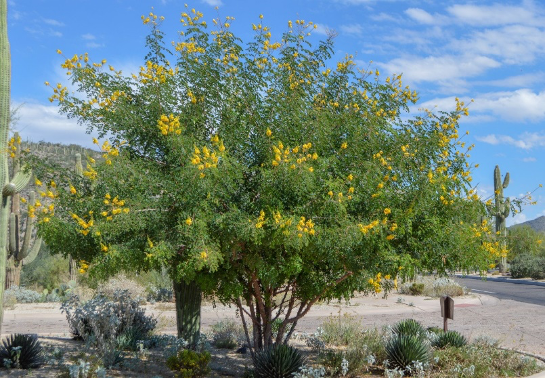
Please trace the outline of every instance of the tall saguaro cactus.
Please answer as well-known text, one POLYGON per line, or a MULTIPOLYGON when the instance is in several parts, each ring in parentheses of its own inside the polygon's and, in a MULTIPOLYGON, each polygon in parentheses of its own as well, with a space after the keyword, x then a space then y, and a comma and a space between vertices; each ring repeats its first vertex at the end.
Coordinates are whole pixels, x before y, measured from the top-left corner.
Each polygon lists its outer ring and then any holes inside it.
MULTIPOLYGON (((507 188, 509 184, 509 173, 506 173, 502 184, 499 166, 496 164, 494 171, 494 186, 495 206, 493 212, 493 216, 495 216, 495 229, 497 237, 506 237, 506 230, 505 221, 510 213, 510 198, 504 198, 503 189, 507 188)), ((506 267, 506 257, 501 256, 501 271, 505 273, 506 267)))
POLYGON ((21 191, 28 183, 31 177, 30 171, 26 169, 19 170, 10 181, 9 177, 8 164, 8 145, 10 110, 10 93, 11 71, 10 50, 7 31, 7 0, 0 0, 0 186, 2 189, 2 195, 0 207, 0 329, 3 319, 3 305, 4 289, 6 277, 6 267, 8 251, 8 231, 12 196, 21 191))
MULTIPOLYGON (((77 280, 77 261, 73 259, 71 255, 69 255, 69 280, 72 281, 76 282, 77 280)), ((83 177, 83 167, 81 161, 81 154, 77 153, 76 155, 75 153, 75 167, 74 167, 76 175, 80 176, 78 177, 83 177)))
MULTIPOLYGON (((32 239, 33 229, 35 218, 28 216, 25 223, 26 225, 23 240, 20 242, 20 227, 21 223, 20 202, 19 193, 12 195, 11 213, 10 218, 7 262, 5 288, 8 289, 15 285, 19 285, 22 266, 31 263, 37 256, 41 247, 42 242, 41 238, 32 239)), ((16 132, 12 138, 13 144, 11 151, 14 152, 12 172, 14 176, 20 171, 21 159, 21 148, 19 135, 16 132)), ((32 207, 35 203, 35 194, 31 191, 28 204, 32 207)))

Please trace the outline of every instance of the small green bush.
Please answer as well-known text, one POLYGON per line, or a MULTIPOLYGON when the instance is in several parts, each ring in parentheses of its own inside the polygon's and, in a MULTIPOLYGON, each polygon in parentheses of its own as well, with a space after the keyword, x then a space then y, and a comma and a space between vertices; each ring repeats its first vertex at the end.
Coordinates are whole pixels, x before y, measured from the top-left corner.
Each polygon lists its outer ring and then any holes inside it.
POLYGON ((522 278, 529 277, 536 280, 545 279, 545 257, 538 256, 534 256, 529 254, 521 254, 516 256, 511 263, 510 273, 513 278, 522 278))
POLYGON ((461 347, 467 345, 467 339, 457 331, 450 331, 442 332, 437 334, 437 336, 432 343, 432 347, 433 346, 440 349, 444 348, 448 346, 457 347, 461 347))
POLYGON ((233 349, 239 346, 243 342, 245 337, 243 329, 241 325, 237 324, 234 320, 230 319, 225 319, 215 324, 211 327, 213 335, 212 338, 212 343, 215 347, 220 348, 233 349))
POLYGON ((419 296, 423 294, 425 285, 422 283, 412 283, 410 287, 409 288, 409 294, 415 296, 419 296))
POLYGON ((211 359, 210 353, 206 351, 198 352, 186 349, 179 352, 175 355, 168 358, 166 364, 168 368, 175 372, 175 376, 184 378, 199 377, 206 377, 210 372, 209 364, 211 359))
POLYGON ((265 349, 255 352, 254 356, 252 357, 254 366, 254 376, 261 378, 286 378, 293 377, 299 368, 304 364, 304 360, 301 354, 297 349, 287 345, 277 345, 276 344, 265 349))
POLYGON ((322 332, 321 335, 322 340, 327 344, 332 344, 338 346, 345 345, 349 345, 351 341, 359 337, 363 332, 363 328, 360 320, 354 316, 346 314, 342 316, 332 316, 328 317, 321 327, 322 332))

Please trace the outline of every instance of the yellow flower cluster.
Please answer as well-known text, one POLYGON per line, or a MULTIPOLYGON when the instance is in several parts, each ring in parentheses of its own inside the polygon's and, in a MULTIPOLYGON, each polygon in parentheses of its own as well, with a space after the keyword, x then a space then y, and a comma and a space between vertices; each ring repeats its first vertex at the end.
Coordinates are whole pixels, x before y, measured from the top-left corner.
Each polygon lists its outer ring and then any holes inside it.
MULTIPOLYGON (((311 154, 309 150, 312 148, 312 144, 310 142, 293 148, 288 147, 284 148, 283 142, 278 142, 278 145, 273 145, 272 149, 275 155, 275 156, 272 162, 272 166, 277 166, 283 163, 287 164, 291 162, 290 169, 296 169, 296 165, 301 165, 308 161, 317 160, 319 155, 315 152, 311 154)), ((307 169, 311 172, 315 171, 312 166, 307 169)), ((270 136, 268 132, 271 130, 267 129, 267 135, 270 136)))
POLYGON ((174 133, 180 135, 182 131, 180 124, 179 117, 175 117, 172 113, 169 116, 165 115, 161 115, 160 119, 158 120, 157 125, 161 132, 161 134, 166 136, 170 133, 174 133))
POLYGON ((301 216, 299 221, 297 225, 298 235, 299 239, 303 236, 303 232, 305 234, 311 235, 315 235, 315 231, 314 227, 315 225, 310 218, 308 220, 303 216, 301 216))
MULTIPOLYGON (((194 150, 194 154, 190 162, 197 167, 201 172, 199 177, 204 178, 205 176, 204 170, 211 168, 217 168, 218 160, 218 154, 214 151, 205 146, 200 149, 195 146, 194 150)), ((216 147, 219 152, 221 153, 225 151, 225 147, 222 140, 221 141, 217 135, 213 135, 211 139, 212 144, 216 147)))
MULTIPOLYGON (((185 26, 194 26, 203 16, 202 12, 197 11, 193 8, 190 12, 191 14, 186 13, 188 12, 182 12, 180 22, 185 26)), ((206 26, 206 24, 201 23, 202 26, 206 26)), ((187 3, 185 6, 186 6, 187 9, 187 3)))
POLYGON ((370 278, 368 281, 368 282, 373 288, 374 292, 379 293, 382 291, 381 280, 382 282, 382 275, 380 272, 376 274, 375 278, 370 278))
POLYGON ((94 220, 92 216, 92 212, 89 216, 91 218, 87 222, 82 218, 73 213, 72 217, 78 224, 82 229, 78 231, 83 234, 85 236, 89 233, 90 229, 90 228, 94 226, 94 220))
POLYGON ((13 136, 8 142, 8 151, 11 158, 15 158, 16 154, 17 151, 20 146, 21 142, 21 138, 19 135, 17 139, 16 140, 13 136))
POLYGON ((139 77, 142 84, 146 84, 151 82, 156 83, 165 83, 168 76, 173 77, 177 73, 178 69, 175 70, 170 67, 167 60, 167 67, 147 60, 145 68, 144 65, 140 67, 139 77))
POLYGON ((273 212, 273 218, 275 222, 276 225, 282 229, 283 229, 283 234, 286 235, 290 235, 291 233, 289 229, 289 225, 290 227, 292 223, 292 218, 283 218, 283 217, 279 211, 275 211, 277 212, 273 212))
POLYGON ((261 209, 259 216, 255 225, 256 228, 262 228, 265 223, 266 223, 265 212, 262 210, 261 209))
POLYGON ((112 199, 110 194, 108 192, 104 198, 103 203, 111 208, 110 210, 101 212, 101 215, 106 218, 107 221, 111 221, 115 215, 122 213, 129 213, 129 208, 122 208, 125 204, 125 200, 119 200, 117 195, 112 199))
POLYGON ((79 264, 80 268, 79 271, 82 275, 83 274, 87 271, 89 267, 89 263, 87 261, 81 260, 80 259, 79 264))

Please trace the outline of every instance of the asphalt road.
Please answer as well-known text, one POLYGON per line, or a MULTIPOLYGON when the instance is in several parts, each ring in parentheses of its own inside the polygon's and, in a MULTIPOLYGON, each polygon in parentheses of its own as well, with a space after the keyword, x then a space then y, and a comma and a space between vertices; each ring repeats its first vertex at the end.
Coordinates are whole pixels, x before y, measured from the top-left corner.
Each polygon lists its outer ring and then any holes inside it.
POLYGON ((501 299, 511 300, 545 306, 545 286, 542 286, 529 283, 516 283, 482 279, 473 277, 455 277, 454 279, 461 285, 466 287, 475 293, 482 294, 486 294, 501 299))

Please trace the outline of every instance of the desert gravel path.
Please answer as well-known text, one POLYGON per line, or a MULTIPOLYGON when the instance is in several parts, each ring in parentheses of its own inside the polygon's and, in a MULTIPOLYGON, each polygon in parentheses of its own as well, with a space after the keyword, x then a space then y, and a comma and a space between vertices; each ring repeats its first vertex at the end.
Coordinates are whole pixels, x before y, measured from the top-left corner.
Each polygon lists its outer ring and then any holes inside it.
MULTIPOLYGON (((487 336, 499 340, 501 346, 539 355, 545 357, 545 306, 523 303, 510 300, 500 300, 487 295, 478 294, 455 298, 454 320, 449 320, 449 329, 456 330, 471 339, 481 336, 487 336)), ((435 326, 442 327, 443 321, 440 315, 439 299, 392 294, 388 299, 370 296, 359 296, 348 302, 316 305, 298 324, 297 331, 312 333, 327 317, 348 314, 359 317, 363 325, 369 327, 381 327, 398 321, 405 318, 413 318, 422 322, 427 326, 435 326)), ((69 336, 69 330, 65 316, 61 313, 57 302, 43 304, 19 304, 5 311, 2 327, 2 336, 13 333, 36 333, 42 336, 69 336)), ((174 304, 167 303, 146 306, 148 312, 153 314, 159 318, 159 328, 162 333, 175 334, 174 304)), ((222 319, 237 317, 234 307, 205 305, 202 312, 202 320, 203 330, 222 319)))

